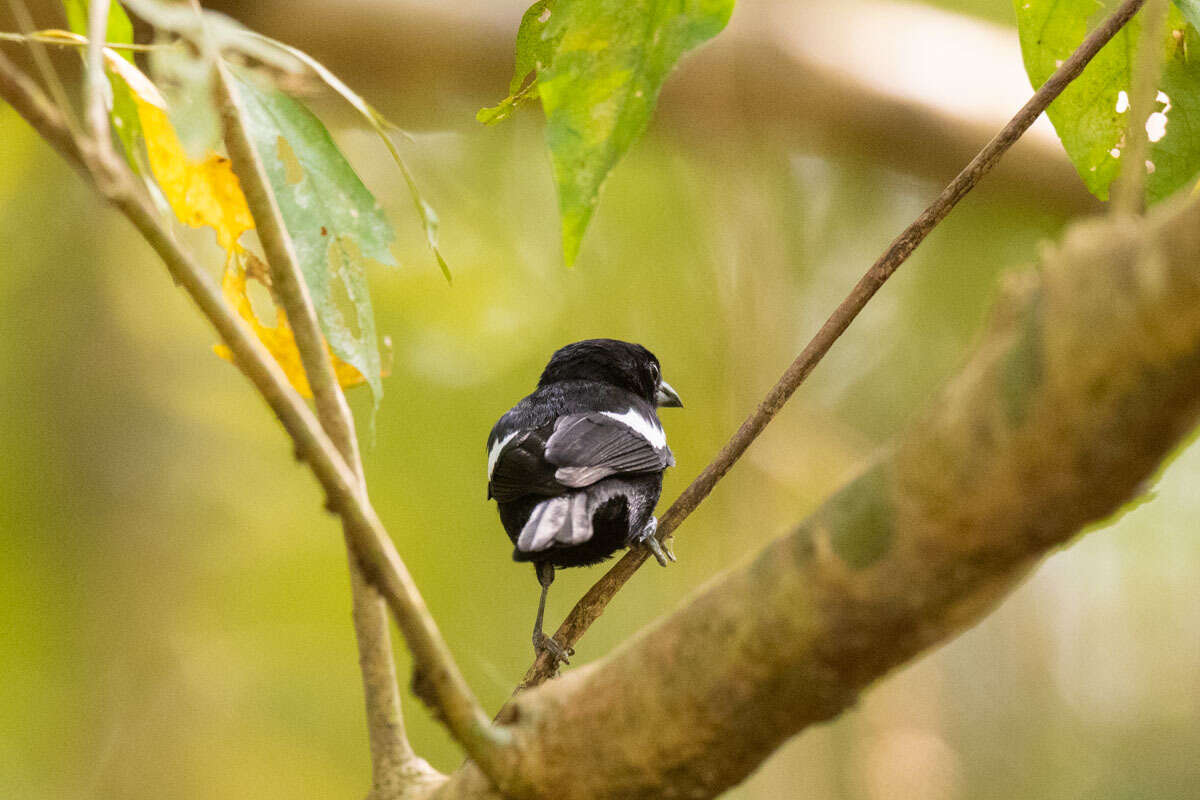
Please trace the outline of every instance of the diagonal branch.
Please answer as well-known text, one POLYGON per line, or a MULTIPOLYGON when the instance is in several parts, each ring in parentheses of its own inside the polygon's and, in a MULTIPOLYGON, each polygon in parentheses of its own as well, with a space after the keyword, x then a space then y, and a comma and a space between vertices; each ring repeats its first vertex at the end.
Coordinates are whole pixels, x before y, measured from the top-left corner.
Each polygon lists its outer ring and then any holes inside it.
POLYGON ((212 278, 175 241, 148 199, 126 171, 119 171, 106 184, 97 184, 78 141, 72 136, 62 112, 45 98, 38 87, 0 52, 0 95, 44 138, 130 220, 163 261, 173 279, 184 288, 234 355, 237 364, 272 408, 295 444, 297 456, 307 462, 327 495, 328 506, 341 516, 366 579, 383 595, 410 647, 415 665, 414 688, 481 768, 503 786, 511 756, 501 747, 509 741, 506 732, 491 725, 457 667, 416 586, 377 515, 360 490, 361 484, 307 405, 290 386, 282 370, 241 319, 229 308, 212 278))
MULTIPOLYGON (((244 124, 245 112, 227 69, 219 57, 213 57, 218 105, 222 114, 226 145, 253 217, 272 273, 274 286, 290 322, 323 427, 356 477, 363 502, 369 502, 352 414, 336 378, 319 321, 259 154, 244 124)), ((349 552, 354 625, 364 688, 374 787, 372 800, 400 798, 409 785, 435 777, 437 773, 413 751, 406 735, 384 601, 366 580, 353 551, 352 534, 344 525, 344 534, 349 552)))
MULTIPOLYGON (((602 659, 516 697, 503 716, 521 753, 519 783, 555 800, 647 800, 664 797, 711 798, 744 779, 788 738, 851 707, 870 684, 980 620, 1044 557, 1142 492, 1160 465, 1190 435, 1200 415, 1200 200, 1182 197, 1138 219, 1118 215, 1077 223, 1056 246, 1044 248, 1040 267, 1008 275, 988 324, 963 368, 875 464, 827 500, 816 512, 743 564, 715 577, 666 615, 602 659)), ((440 800, 495 800, 499 796, 470 764, 431 796, 440 800)))
MULTIPOLYGON (((661 518, 656 536, 665 540, 707 496, 773 418, 888 278, 898 269, 921 242, 994 165, 1112 37, 1132 18, 1147 0, 1128 0, 1093 31, 1005 126, 918 217, 893 242, 863 276, 716 457, 684 491, 661 518)), ((610 600, 649 557, 643 547, 630 550, 579 600, 554 635, 564 647, 571 648, 602 613, 610 600)), ((555 673, 558 660, 544 650, 527 672, 518 689, 535 686, 555 673)))

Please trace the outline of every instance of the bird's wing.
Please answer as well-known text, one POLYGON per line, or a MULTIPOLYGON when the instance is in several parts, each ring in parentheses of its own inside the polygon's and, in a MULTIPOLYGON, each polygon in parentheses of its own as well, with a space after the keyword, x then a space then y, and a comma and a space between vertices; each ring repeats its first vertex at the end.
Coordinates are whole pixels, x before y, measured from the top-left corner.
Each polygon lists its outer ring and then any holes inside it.
POLYGON ((594 412, 560 417, 554 425, 554 431, 545 444, 544 458, 554 469, 554 479, 564 487, 577 488, 587 486, 613 474, 659 472, 675 463, 664 434, 658 422, 633 408, 625 412, 594 412))
POLYGON ((556 468, 545 459, 546 445, 555 427, 551 424, 536 429, 514 430, 497 439, 492 445, 489 452, 489 496, 500 502, 510 502, 526 495, 541 495, 550 497, 562 494, 567 488, 554 479, 556 468))

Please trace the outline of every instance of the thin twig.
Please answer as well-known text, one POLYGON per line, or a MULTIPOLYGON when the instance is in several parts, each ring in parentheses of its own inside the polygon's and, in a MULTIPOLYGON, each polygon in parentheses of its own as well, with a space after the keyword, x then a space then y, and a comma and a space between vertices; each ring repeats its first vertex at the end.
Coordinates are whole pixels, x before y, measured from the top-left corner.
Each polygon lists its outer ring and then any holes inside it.
MULTIPOLYGON (((66 47, 87 48, 90 39, 84 37, 66 36, 69 32, 52 29, 44 29, 28 34, 5 32, 0 32, 0 41, 6 41, 30 44, 37 43, 66 47)), ((102 47, 118 51, 147 52, 174 48, 179 46, 175 43, 153 44, 144 44, 109 42, 104 41, 102 47)))
MULTIPOLYGON (((37 68, 56 103, 63 111, 63 121, 73 136, 78 138, 81 133, 77 122, 72 115, 72 107, 63 84, 54 68, 46 48, 38 40, 31 40, 30 52, 37 68)), ((8 4, 15 20, 22 33, 30 36, 35 33, 34 22, 23 0, 8 0, 8 4)))
POLYGON ((1148 0, 1142 19, 1142 27, 1133 64, 1125 142, 1121 151, 1121 168, 1119 176, 1112 188, 1112 213, 1134 215, 1144 212, 1149 139, 1146 124, 1155 106, 1158 82, 1161 74, 1164 54, 1162 45, 1168 7, 1168 0, 1148 0))
MULTIPOLYGON (((507 732, 490 724, 458 670, 411 577, 371 505, 362 497, 357 479, 302 398, 291 387, 285 374, 246 324, 227 306, 215 281, 174 240, 153 205, 128 174, 121 171, 104 196, 129 219, 163 261, 173 279, 186 290, 235 357, 235 362, 273 409, 295 444, 297 456, 307 462, 325 491, 329 507, 343 517, 364 574, 385 598, 411 649, 423 698, 428 700, 466 750, 484 769, 499 768, 502 747, 510 738, 507 732)), ((0 53, 0 95, 43 137, 70 161, 85 177, 94 181, 61 112, 43 96, 36 85, 0 53)))
MULTIPOLYGON (((786 403, 793 393, 883 284, 896 271, 926 236, 981 179, 1110 39, 1128 22, 1147 0, 1128 0, 1093 31, 992 140, 983 148, 927 208, 895 240, 863 276, 716 457, 683 492, 659 521, 657 537, 664 541, 706 497, 786 403)), ((645 548, 634 548, 627 552, 575 605, 554 636, 566 648, 573 647, 591 624, 601 615, 610 600, 648 558, 645 548)), ((517 690, 538 685, 556 672, 557 660, 544 650, 527 672, 517 690)))
MULTIPOLYGON (((352 415, 333 369, 326 342, 291 241, 258 153, 245 126, 245 112, 228 70, 219 58, 214 56, 218 108, 222 114, 226 145, 256 225, 271 270, 273 287, 287 314, 315 400, 319 421, 356 477, 363 502, 368 502, 362 464, 352 415)), ((432 769, 414 754, 406 736, 388 626, 382 598, 366 580, 355 557, 352 535, 343 525, 349 554, 354 622, 365 695, 375 800, 399 796, 401 778, 432 769)))
POLYGON ((106 94, 109 89, 103 63, 103 50, 101 44, 106 38, 109 7, 109 0, 90 0, 87 22, 88 42, 85 59, 84 94, 84 111, 86 123, 97 163, 93 167, 93 172, 98 173, 98 180, 102 182, 108 179, 112 166, 109 156, 112 152, 111 130, 106 102, 106 94))

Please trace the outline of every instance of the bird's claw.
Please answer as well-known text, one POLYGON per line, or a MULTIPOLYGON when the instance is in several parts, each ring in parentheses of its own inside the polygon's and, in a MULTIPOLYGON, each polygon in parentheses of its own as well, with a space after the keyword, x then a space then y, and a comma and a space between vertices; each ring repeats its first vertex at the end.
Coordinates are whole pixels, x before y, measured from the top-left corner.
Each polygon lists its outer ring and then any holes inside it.
POLYGON ((652 516, 635 541, 642 546, 646 547, 661 566, 665 567, 670 563, 678 561, 667 542, 660 542, 656 536, 658 521, 652 516))
POLYGON ((538 630, 533 637, 533 644, 535 651, 535 657, 539 656, 543 652, 548 652, 554 659, 563 664, 569 664, 568 656, 576 655, 574 649, 569 647, 564 647, 553 638, 538 630))

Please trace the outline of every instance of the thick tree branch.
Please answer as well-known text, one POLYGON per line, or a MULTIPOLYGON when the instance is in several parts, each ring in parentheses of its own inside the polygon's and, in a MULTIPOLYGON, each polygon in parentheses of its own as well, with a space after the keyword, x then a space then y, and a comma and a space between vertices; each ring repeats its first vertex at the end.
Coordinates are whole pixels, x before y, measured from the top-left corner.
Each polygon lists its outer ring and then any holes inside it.
MULTIPOLYGON (((790 398, 798 387, 883 284, 900 267, 917 246, 994 165, 1112 37, 1128 22, 1147 0, 1128 0, 1091 33, 1010 121, 918 217, 891 244, 863 276, 716 457, 682 493, 660 520, 657 537, 664 541, 705 498, 790 398)), ((602 614, 609 601, 647 559, 645 548, 635 548, 626 553, 577 603, 554 635, 563 647, 572 648, 590 625, 602 614)), ((519 688, 537 685, 553 674, 558 664, 549 651, 543 651, 527 672, 519 688)))
MULTIPOLYGON (((270 405, 293 440, 298 457, 306 460, 326 493, 329 507, 342 517, 365 576, 383 595, 408 643, 415 664, 414 687, 452 731, 467 752, 491 775, 500 775, 510 767, 498 746, 508 741, 505 731, 492 727, 457 668, 416 587, 373 508, 362 495, 359 482, 304 401, 293 391, 280 367, 237 315, 229 308, 212 278, 177 244, 152 205, 126 172, 118 172, 110 183, 96 185, 106 199, 123 212, 162 259, 173 279, 185 289, 234 355, 235 361, 270 405)), ((60 111, 47 101, 36 85, 0 53, 0 94, 31 126, 95 184, 78 142, 73 138, 60 111)))
MULTIPOLYGON (((313 304, 260 157, 244 125, 245 113, 227 68, 219 58, 214 58, 218 106, 222 113, 226 145, 239 177, 273 276, 273 285, 287 314, 315 400, 319 421, 356 477, 363 502, 369 502, 353 418, 335 374, 313 304)), ((436 771, 414 753, 406 735, 384 601, 364 577, 354 553, 352 534, 342 523, 348 550, 355 632, 364 689, 370 748, 372 756, 373 800, 391 800, 404 796, 413 786, 437 777, 436 771)))
MULTIPOLYGON (((865 687, 923 651, 946 641, 989 611, 1041 557, 1137 495, 1165 457, 1193 430, 1200 406, 1200 202, 1157 209, 1146 219, 1116 217, 1085 222, 1070 229, 1059 247, 1046 249, 1041 268, 1010 275, 983 338, 964 368, 888 453, 791 533, 766 547, 751 562, 717 577, 664 618, 602 660, 517 696, 504 718, 520 752, 520 785, 545 798, 710 798, 740 781, 788 737, 851 706, 865 687)), ((433 795, 440 799, 496 797, 470 764, 433 795)))

